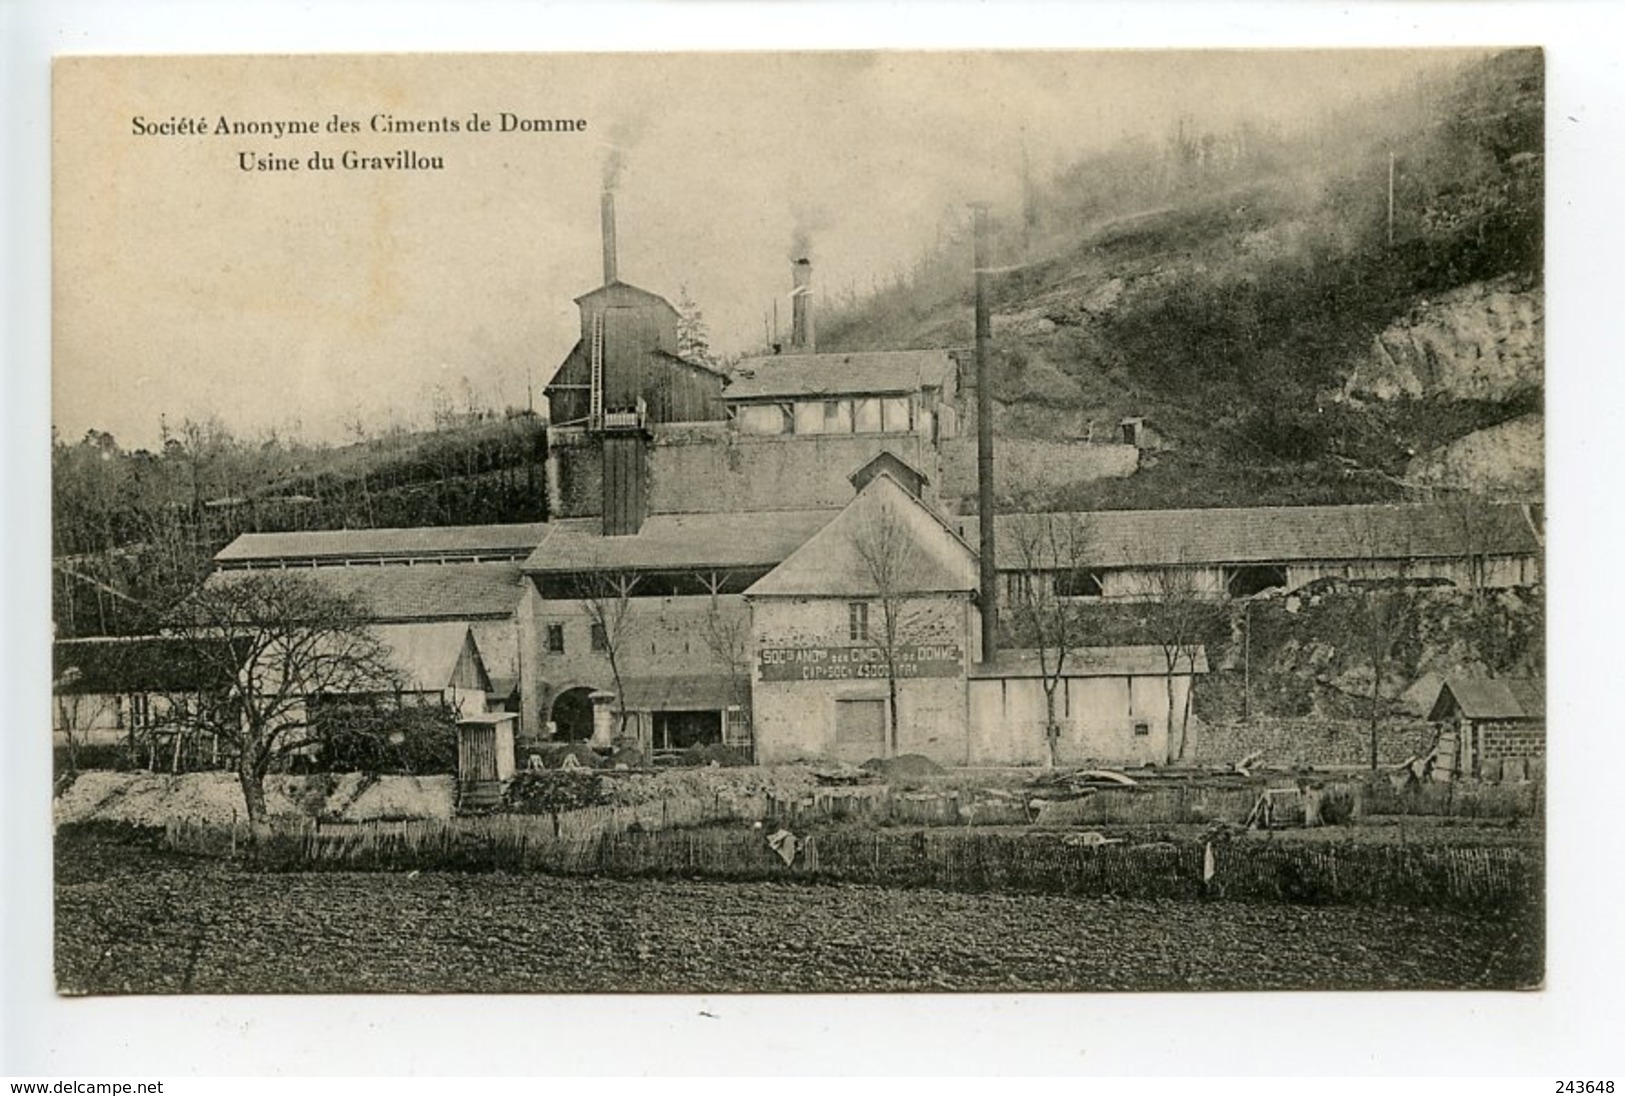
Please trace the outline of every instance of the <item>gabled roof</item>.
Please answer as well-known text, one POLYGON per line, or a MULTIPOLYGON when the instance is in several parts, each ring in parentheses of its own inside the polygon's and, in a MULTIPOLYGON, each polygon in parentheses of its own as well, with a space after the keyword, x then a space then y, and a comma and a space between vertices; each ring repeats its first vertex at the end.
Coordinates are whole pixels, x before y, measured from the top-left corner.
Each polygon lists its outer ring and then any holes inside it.
POLYGON ((186 639, 168 636, 123 636, 61 640, 53 641, 53 692, 66 695, 184 692, 227 687, 233 679, 233 672, 245 656, 246 644, 239 641, 233 650, 230 640, 186 639))
POLYGON ((1450 678, 1445 681, 1428 718, 1433 721, 1451 718, 1456 712, 1469 719, 1543 720, 1545 712, 1544 680, 1528 678, 1493 679, 1481 678, 1450 678))
MULTIPOLYGON (((1147 566, 1183 564, 1460 557, 1467 554, 1506 555, 1537 554, 1541 548, 1520 506, 1488 503, 1469 507, 1452 504, 1395 504, 1174 510, 1098 511, 1076 515, 1089 546, 1087 564, 1098 567, 1147 566)), ((1022 530, 1038 520, 1072 515, 999 515, 997 531, 998 567, 1004 571, 1027 567, 1020 548, 1022 530)), ((978 537, 976 517, 954 519, 962 536, 974 543, 978 537)))
POLYGON ((915 392, 927 387, 943 388, 956 369, 949 352, 941 349, 772 355, 743 359, 734 371, 734 378, 722 394, 725 400, 870 394, 897 394, 915 392))
POLYGON ((217 562, 396 556, 423 557, 488 553, 511 554, 534 549, 548 529, 545 523, 255 533, 241 534, 214 557, 217 562))
MULTIPOLYGON (((657 347, 646 348, 641 351, 645 358, 651 359, 664 363, 671 363, 714 376, 726 383, 728 374, 719 369, 704 363, 685 358, 657 347)), ((565 368, 574 359, 585 354, 583 341, 578 340, 562 360, 559 367, 544 387, 544 394, 565 390, 559 387, 569 382, 565 381, 565 368)), ((570 390, 579 391, 578 387, 570 390)))
POLYGON ((600 518, 565 519, 554 523, 546 537, 522 567, 526 573, 555 573, 600 570, 653 570, 696 567, 716 568, 773 566, 781 561, 837 515, 829 509, 735 513, 659 514, 648 517, 636 535, 603 536, 600 518))
MULTIPOLYGON (((409 565, 365 565, 298 568, 290 572, 330 593, 361 599, 370 618, 379 622, 400 621, 509 619, 517 609, 522 589, 521 562, 439 564, 431 562, 409 565)), ((240 580, 261 571, 226 570, 213 573, 206 582, 213 584, 240 580)))
POLYGON ((389 651, 390 662, 405 678, 405 688, 411 691, 438 692, 450 686, 457 666, 467 648, 473 647, 473 640, 467 623, 437 622, 433 623, 383 624, 374 626, 373 631, 389 651))
POLYGON ((978 585, 976 554, 932 510, 915 498, 889 474, 881 470, 847 506, 773 570, 746 590, 746 597, 785 596, 873 597, 882 595, 876 569, 891 569, 904 584, 909 595, 971 591, 978 585))
POLYGON ((883 472, 893 476, 909 493, 918 497, 920 486, 929 483, 929 476, 887 449, 883 449, 847 478, 859 492, 877 475, 883 472))
MULTIPOLYGON (((1067 652, 1062 674, 1065 678, 1131 676, 1164 676, 1167 672, 1167 660, 1161 647, 1148 645, 1076 648, 1067 652)), ((968 673, 971 678, 1035 678, 1044 676, 1037 649, 1006 649, 999 652, 993 661, 972 665, 968 673)), ((1195 652, 1194 673, 1209 673, 1205 648, 1198 645, 1195 652)), ((1176 676, 1193 672, 1191 665, 1183 651, 1178 658, 1174 672, 1176 676)))
POLYGON ((675 313, 678 311, 667 299, 660 295, 619 279, 599 286, 575 298, 573 302, 578 303, 609 293, 620 295, 638 295, 660 303, 675 313))

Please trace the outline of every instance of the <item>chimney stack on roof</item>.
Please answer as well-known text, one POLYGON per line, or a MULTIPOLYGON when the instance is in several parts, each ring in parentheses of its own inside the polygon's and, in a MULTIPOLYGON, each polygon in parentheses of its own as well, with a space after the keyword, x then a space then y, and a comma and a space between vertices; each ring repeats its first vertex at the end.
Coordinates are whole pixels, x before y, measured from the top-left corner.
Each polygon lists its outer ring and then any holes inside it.
POLYGON ((604 285, 610 285, 618 280, 616 245, 615 205, 613 189, 607 186, 602 190, 601 203, 601 220, 604 274, 604 285))
POLYGON ((801 257, 792 262, 793 287, 792 292, 792 318, 791 347, 798 352, 811 353, 815 351, 815 338, 812 293, 812 266, 809 258, 801 257))

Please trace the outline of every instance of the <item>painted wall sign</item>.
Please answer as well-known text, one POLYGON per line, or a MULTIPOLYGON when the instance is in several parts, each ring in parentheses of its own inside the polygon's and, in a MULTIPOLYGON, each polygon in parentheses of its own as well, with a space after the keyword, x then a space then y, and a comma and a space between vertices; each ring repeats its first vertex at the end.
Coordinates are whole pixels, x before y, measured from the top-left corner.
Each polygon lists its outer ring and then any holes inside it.
MULTIPOLYGON (((883 649, 876 646, 854 647, 777 647, 761 649, 758 654, 760 680, 764 682, 824 681, 887 678, 887 664, 883 649)), ((900 679, 957 677, 963 672, 962 650, 958 644, 903 644, 896 652, 897 675, 900 679)))

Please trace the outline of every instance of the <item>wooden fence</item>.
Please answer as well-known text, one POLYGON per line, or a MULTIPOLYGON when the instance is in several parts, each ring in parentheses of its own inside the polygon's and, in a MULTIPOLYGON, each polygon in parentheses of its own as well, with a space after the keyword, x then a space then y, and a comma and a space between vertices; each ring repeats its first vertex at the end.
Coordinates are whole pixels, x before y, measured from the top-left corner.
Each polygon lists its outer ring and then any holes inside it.
POLYGON ((583 811, 552 817, 506 815, 436 821, 335 826, 283 825, 262 828, 252 846, 246 829, 175 822, 164 833, 168 848, 191 853, 251 855, 262 869, 294 871, 524 871, 623 878, 674 877, 736 881, 759 880, 844 881, 892 886, 1140 898, 1224 897, 1229 899, 1343 904, 1366 903, 1476 909, 1528 906, 1541 900, 1543 873, 1540 851, 1517 848, 1238 841, 1214 846, 1212 879, 1204 879, 1205 845, 1196 841, 1090 846, 1064 834, 1012 833, 957 827, 915 831, 839 828, 801 838, 789 863, 766 840, 773 828, 744 825, 646 830, 583 811))

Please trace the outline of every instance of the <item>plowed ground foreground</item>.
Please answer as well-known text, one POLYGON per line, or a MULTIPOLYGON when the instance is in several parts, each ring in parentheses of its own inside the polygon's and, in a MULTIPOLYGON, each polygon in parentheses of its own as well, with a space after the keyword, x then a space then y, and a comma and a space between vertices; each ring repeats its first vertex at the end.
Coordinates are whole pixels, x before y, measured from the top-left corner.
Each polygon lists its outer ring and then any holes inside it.
POLYGON ((497 874, 268 874, 129 848, 58 841, 55 956, 58 986, 65 993, 535 992, 1048 991, 1215 989, 1514 988, 1538 984, 1543 974, 1539 918, 1461 915, 1441 911, 947 893, 874 887, 609 880, 497 874))

